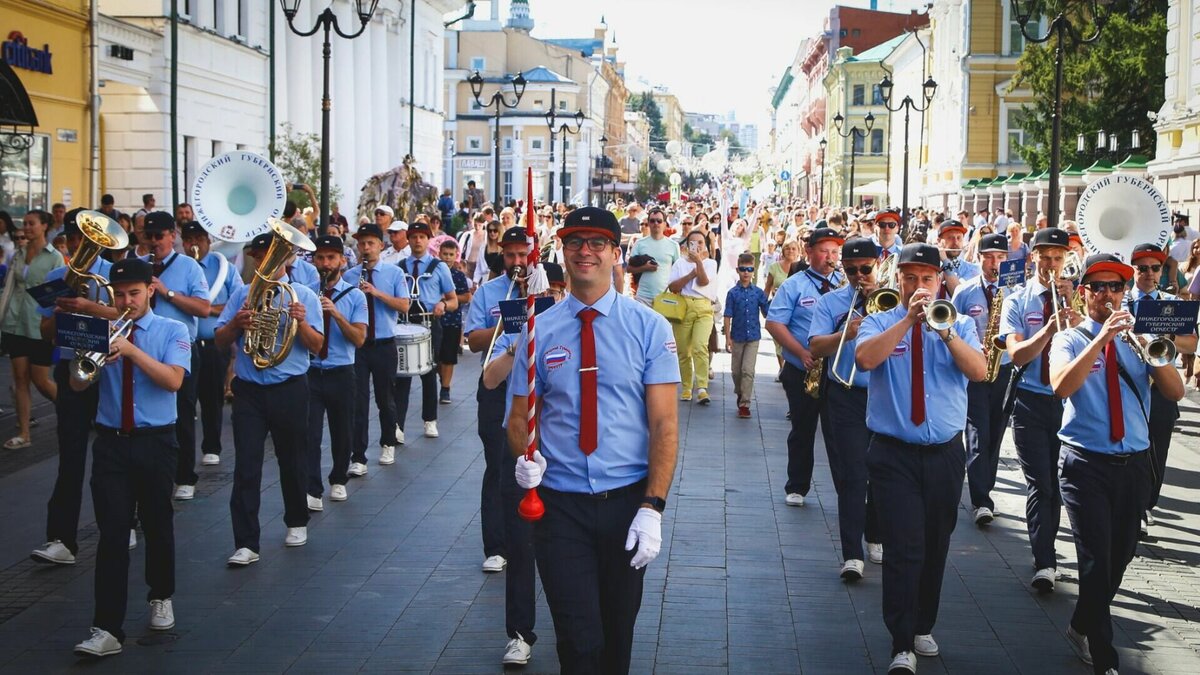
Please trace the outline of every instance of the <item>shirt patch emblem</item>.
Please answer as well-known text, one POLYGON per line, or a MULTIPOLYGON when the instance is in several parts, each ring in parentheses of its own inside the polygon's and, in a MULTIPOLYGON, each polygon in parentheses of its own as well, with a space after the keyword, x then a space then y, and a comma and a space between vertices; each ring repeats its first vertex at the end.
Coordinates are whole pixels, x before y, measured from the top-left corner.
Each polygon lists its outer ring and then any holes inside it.
POLYGON ((899 342, 893 350, 890 356, 893 357, 903 356, 908 353, 909 349, 908 343, 904 342, 899 342))
POLYGON ((1097 357, 1093 363, 1090 370, 1090 374, 1098 373, 1103 369, 1104 361, 1103 357, 1097 357))
POLYGON ((501 315, 501 310, 498 305, 491 309, 490 313, 493 318, 499 318, 501 315))
POLYGON ((1039 327, 1043 325, 1044 319, 1041 311, 1035 312, 1027 312, 1024 317, 1025 323, 1031 327, 1039 327))
POLYGON ((967 310, 967 314, 972 317, 975 318, 979 317, 984 311, 983 305, 971 305, 967 310))
POLYGON ((564 346, 558 345, 548 350, 544 355, 544 362, 548 369, 553 370, 561 366, 571 358, 572 354, 570 350, 564 346))
POLYGON ((176 340, 176 346, 182 351, 186 351, 190 352, 191 348, 191 343, 187 341, 183 340, 176 340))
POLYGON ((664 343, 665 348, 670 352, 674 354, 677 353, 677 348, 676 341, 672 339, 668 340, 664 343))
POLYGON ((799 303, 800 307, 806 308, 810 308, 816 304, 816 299, 812 297, 805 297, 800 299, 799 303))

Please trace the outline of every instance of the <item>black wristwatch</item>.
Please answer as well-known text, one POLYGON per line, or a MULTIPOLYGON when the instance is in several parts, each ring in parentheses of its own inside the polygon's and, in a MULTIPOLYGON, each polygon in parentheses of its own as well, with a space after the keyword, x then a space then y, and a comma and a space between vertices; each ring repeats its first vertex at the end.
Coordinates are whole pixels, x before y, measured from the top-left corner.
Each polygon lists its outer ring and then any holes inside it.
POLYGON ((642 505, 652 508, 661 514, 664 512, 667 504, 664 498, 659 497, 645 496, 642 501, 642 505))

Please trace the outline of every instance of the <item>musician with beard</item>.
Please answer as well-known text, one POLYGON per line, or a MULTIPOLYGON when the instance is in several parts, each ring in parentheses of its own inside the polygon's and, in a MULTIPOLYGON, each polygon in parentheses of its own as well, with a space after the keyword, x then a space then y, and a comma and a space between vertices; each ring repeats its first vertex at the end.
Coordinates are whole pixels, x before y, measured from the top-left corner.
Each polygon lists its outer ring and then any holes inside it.
POLYGON ((938 246, 942 259, 942 270, 943 283, 938 298, 950 300, 959 284, 975 277, 981 272, 979 266, 965 259, 965 240, 968 228, 957 220, 947 220, 938 227, 938 246))

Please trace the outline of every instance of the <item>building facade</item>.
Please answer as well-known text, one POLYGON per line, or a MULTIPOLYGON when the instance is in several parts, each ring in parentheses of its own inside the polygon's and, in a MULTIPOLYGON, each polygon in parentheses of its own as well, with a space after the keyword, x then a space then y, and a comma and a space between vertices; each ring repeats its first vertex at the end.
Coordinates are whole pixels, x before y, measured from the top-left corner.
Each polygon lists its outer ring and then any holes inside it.
POLYGON ((851 47, 838 48, 834 63, 825 78, 826 96, 829 103, 825 125, 828 130, 826 137, 828 144, 825 155, 826 187, 825 202, 833 204, 880 207, 887 201, 888 147, 887 131, 890 114, 884 103, 879 83, 885 74, 882 63, 906 36, 897 36, 856 56, 851 47), (844 119, 839 132, 834 120, 839 113, 844 119), (873 123, 868 126, 867 115, 873 116, 873 123))
POLYGON ((902 40, 888 56, 883 59, 882 65, 893 84, 889 107, 894 108, 905 108, 892 114, 886 128, 888 152, 887 206, 912 206, 920 202, 921 171, 925 161, 928 138, 928 110, 920 110, 934 104, 925 100, 923 86, 929 76, 929 29, 923 29, 905 34, 902 40), (912 101, 912 106, 906 106, 903 102, 906 97, 912 101), (909 119, 907 130, 905 124, 906 112, 909 119))
POLYGON ((1157 133, 1156 158, 1148 164, 1149 174, 1174 210, 1190 214, 1194 220, 1200 218, 1200 50, 1195 37, 1200 28, 1200 0, 1170 0, 1167 15, 1168 22, 1166 68, 1165 101, 1156 114, 1155 129, 1157 133))

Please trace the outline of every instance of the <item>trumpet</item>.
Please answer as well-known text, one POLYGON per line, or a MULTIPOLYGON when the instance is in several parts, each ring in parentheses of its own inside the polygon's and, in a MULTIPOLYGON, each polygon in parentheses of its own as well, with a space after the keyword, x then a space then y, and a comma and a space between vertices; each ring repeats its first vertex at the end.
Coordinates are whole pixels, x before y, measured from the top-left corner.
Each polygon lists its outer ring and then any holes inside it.
POLYGON ((1063 262, 1062 270, 1050 269, 1048 273, 1051 296, 1051 302, 1053 309, 1053 318, 1057 330, 1061 331, 1070 327, 1067 323, 1067 319, 1062 316, 1062 311, 1068 307, 1068 300, 1058 293, 1057 282, 1063 280, 1077 281, 1082 273, 1082 262, 1075 251, 1068 251, 1063 262))
POLYGON ((935 331, 947 330, 952 327, 957 319, 957 310, 949 300, 939 299, 932 302, 927 305, 925 311, 925 321, 929 328, 935 331))
POLYGON ((190 247, 189 252, 192 258, 198 261, 201 259, 199 247, 195 245, 190 247))
POLYGON ((898 268, 897 264, 898 256, 892 255, 879 264, 877 272, 880 287, 875 290, 867 296, 865 308, 867 314, 872 314, 893 309, 900 304, 900 297, 897 289, 897 282, 898 268))
MULTIPOLYGON (((1164 336, 1156 337, 1147 344, 1143 344, 1132 331, 1130 327, 1119 332, 1119 337, 1128 344, 1141 361, 1154 368, 1166 366, 1173 363, 1177 354, 1177 349, 1173 341, 1164 336)), ((1113 304, 1109 302, 1104 305, 1110 312, 1115 311, 1113 304)))
MULTIPOLYGON (((108 354, 100 352, 77 352, 70 364, 70 377, 77 381, 89 384, 93 382, 106 362, 108 354)), ((110 324, 110 342, 114 339, 128 336, 132 329, 134 322, 129 317, 131 310, 127 308, 118 318, 110 324)))

